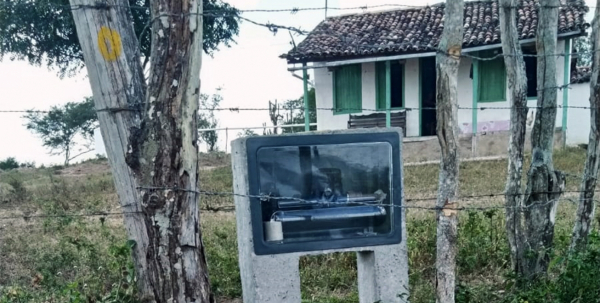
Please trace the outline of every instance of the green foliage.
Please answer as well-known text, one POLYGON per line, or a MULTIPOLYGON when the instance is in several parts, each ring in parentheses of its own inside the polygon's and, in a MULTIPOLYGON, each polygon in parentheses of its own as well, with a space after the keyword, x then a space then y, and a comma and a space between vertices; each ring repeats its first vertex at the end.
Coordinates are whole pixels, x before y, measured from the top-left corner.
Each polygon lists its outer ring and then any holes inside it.
POLYGON ((26 188, 20 174, 16 174, 11 177, 10 178, 7 183, 11 186, 10 194, 11 200, 18 202, 22 202, 26 200, 29 196, 29 193, 26 188))
POLYGON ((238 132, 237 136, 238 138, 245 137, 249 137, 258 136, 259 134, 255 132, 256 131, 249 129, 247 129, 242 132, 238 132))
POLYGON ((19 168, 20 164, 18 163, 14 157, 9 157, 4 160, 0 161, 0 170, 9 170, 19 168))
MULTIPOLYGON (((16 0, 14 1, 3 1, 0 7, 0 59, 5 55, 9 55, 10 60, 25 60, 34 65, 41 65, 44 60, 49 67, 57 67, 60 75, 73 74, 82 68, 84 64, 82 51, 78 39, 72 14, 69 8, 70 4, 69 0, 16 0)), ((239 31, 238 24, 239 11, 230 5, 219 0, 206 0, 202 2, 204 11, 214 13, 204 15, 203 36, 203 51, 211 56, 221 43, 228 47, 239 31)), ((131 9, 134 28, 137 37, 142 40, 140 44, 142 56, 149 57, 151 40, 150 33, 146 26, 150 21, 149 0, 129 0, 129 5, 137 7, 131 9)))
POLYGON ((577 66, 591 66, 592 58, 592 47, 589 36, 582 36, 574 39, 574 48, 578 54, 577 57, 577 66))
POLYGON ((502 213, 496 210, 489 210, 487 211, 474 211, 468 212, 468 215, 461 218, 459 237, 459 248, 457 264, 461 270, 461 274, 476 274, 481 275, 486 273, 491 268, 503 268, 507 266, 507 260, 509 260, 507 241, 503 226, 504 217, 502 213))
POLYGON ((211 287, 216 296, 241 297, 241 281, 238 260, 237 239, 235 225, 231 224, 219 224, 211 220, 211 224, 203 224, 203 240, 206 244, 205 248, 208 258, 209 273, 211 281, 211 287))
MULTIPOLYGON (((211 96, 204 94, 200 94, 200 110, 198 116, 198 129, 207 129, 216 128, 218 125, 218 120, 215 115, 215 110, 219 105, 223 99, 220 93, 220 87, 216 93, 211 96)), ((199 136, 201 141, 206 143, 208 147, 208 151, 211 152, 215 151, 216 146, 218 139, 218 135, 217 131, 202 131, 199 136)))
POLYGON ((91 141, 93 137, 93 132, 97 125, 97 117, 92 98, 87 98, 82 102, 70 102, 62 106, 54 106, 48 113, 30 112, 24 117, 28 120, 26 127, 41 137, 43 141, 43 146, 50 148, 52 154, 64 154, 65 158, 65 166, 75 157, 71 157, 72 149, 75 144, 75 139, 77 135, 81 135, 85 140, 91 141))
POLYGON ((61 231, 56 243, 48 243, 41 249, 37 248, 34 243, 21 242, 24 239, 11 239, 7 244, 11 251, 20 250, 31 264, 35 273, 34 278, 31 283, 32 289, 15 285, 4 289, 0 288, 0 303, 9 302, 49 302, 48 298, 54 298, 51 302, 85 303, 89 302, 108 303, 137 303, 135 283, 136 279, 130 252, 135 242, 121 240, 115 236, 110 228, 104 226, 98 227, 82 221, 74 220, 61 231), (95 237, 87 237, 83 234, 96 233, 95 237))
MULTIPOLYGON (((284 112, 284 118, 282 124, 283 125, 304 124, 305 115, 304 110, 304 96, 302 96, 297 99, 285 101, 280 109, 284 112)), ((308 92, 309 110, 309 119, 310 123, 317 123, 316 112, 316 104, 315 89, 311 87, 308 92)), ((295 127, 293 128, 287 128, 283 129, 283 133, 291 133, 304 131, 304 127, 295 127)), ((316 130, 316 127, 311 127, 311 130, 316 130)))
MULTIPOLYGON (((273 126, 284 125, 303 124, 305 123, 304 106, 304 96, 301 96, 297 99, 288 100, 281 104, 276 101, 275 102, 269 101, 269 114, 271 122, 273 126)), ((314 87, 308 91, 309 113, 309 119, 310 123, 316 123, 316 100, 314 87)), ((300 127, 282 128, 282 133, 292 133, 304 131, 304 126, 300 127)), ((263 123, 264 128, 263 135, 268 135, 275 134, 278 128, 274 127, 272 130, 267 128, 265 123, 263 123)), ((316 126, 311 126, 310 130, 316 130, 316 126)))
MULTIPOLYGON (((120 217, 91 217, 67 216, 76 212, 94 213, 117 208, 112 177, 108 171, 73 178, 68 172, 78 171, 80 167, 68 167, 62 170, 43 169, 1 172, 0 183, 6 183, 17 177, 27 189, 28 195, 25 203, 32 212, 53 216, 44 220, 12 221, 23 226, 0 226, 0 303, 17 302, 37 303, 52 302, 135 302, 135 276, 129 254, 135 243, 127 241, 120 217), (32 285, 31 278, 39 275, 44 278, 32 285)), ((597 231, 591 233, 587 251, 567 255, 576 204, 562 202, 557 209, 555 247, 548 277, 532 284, 523 284, 510 274, 510 263, 506 241, 503 210, 459 212, 456 303, 485 303, 598 302, 600 290, 600 236, 597 231)), ((241 297, 241 282, 239 274, 235 216, 231 213, 202 212, 201 222, 211 284, 218 303, 241 297)), ((303 302, 358 302, 356 257, 354 253, 327 254, 300 258, 300 271, 303 302)), ((409 260, 410 303, 435 303, 436 218, 433 212, 409 209, 406 214, 408 256, 409 260)), ((466 194, 485 193, 501 191, 496 184, 505 181, 506 161, 465 162, 461 167, 461 193, 466 194)), ((211 192, 226 192, 232 189, 232 170, 228 156, 222 153, 200 154, 199 162, 214 169, 202 170, 199 176, 202 189, 211 192)), ((426 197, 436 194, 438 165, 405 167, 404 190, 409 198, 426 197)), ((575 174, 580 174, 586 150, 573 149, 555 153, 555 168, 575 174)), ((233 206, 232 196, 202 196, 200 208, 233 206)), ((462 201, 463 206, 502 206, 503 200, 492 198, 462 201)), ((83 164, 87 168, 107 165, 90 161, 83 164)), ((427 200, 410 205, 431 206, 427 200)), ((571 184, 570 190, 577 190, 577 184, 571 184)))

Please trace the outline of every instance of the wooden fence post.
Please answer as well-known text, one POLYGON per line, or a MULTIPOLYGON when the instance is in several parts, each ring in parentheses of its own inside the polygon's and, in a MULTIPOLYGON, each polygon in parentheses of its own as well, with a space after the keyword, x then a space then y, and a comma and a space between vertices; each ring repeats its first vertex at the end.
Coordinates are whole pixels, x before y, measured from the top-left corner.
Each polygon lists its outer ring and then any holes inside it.
POLYGON ((133 244, 134 261, 141 302, 213 302, 209 284, 206 261, 200 233, 198 201, 198 137, 197 122, 200 82, 199 78, 202 52, 202 1, 152 0, 150 4, 152 14, 152 47, 149 85, 146 86, 128 0, 107 0, 99 4, 94 0, 70 0, 77 33, 83 52, 101 128, 116 187, 125 216, 125 225, 128 237, 133 244))
POLYGON ((500 29, 503 55, 507 73, 509 93, 511 100, 511 107, 510 111, 511 123, 509 145, 509 152, 507 179, 505 191, 506 221, 506 229, 510 252, 511 262, 514 272, 520 273, 522 253, 521 245, 522 237, 522 213, 520 209, 522 205, 522 197, 521 183, 523 167, 524 147, 526 133, 527 111, 527 85, 524 61, 517 31, 517 0, 500 0, 500 29))
POLYGON ((458 125, 457 121, 458 101, 458 72, 462 48, 464 4, 463 0, 447 0, 444 14, 445 18, 444 29, 440 40, 438 52, 436 56, 436 69, 437 135, 441 148, 441 155, 439 179, 439 188, 436 206, 441 209, 437 212, 438 223, 437 227, 436 278, 436 302, 450 303, 455 301, 456 271, 457 237, 458 213, 456 209, 458 205, 455 200, 458 194, 459 159, 458 150, 458 125))
POLYGON ((589 140, 583 178, 580 187, 581 192, 580 194, 576 220, 572 236, 571 249, 580 249, 585 247, 587 243, 589 233, 593 222, 595 206, 594 196, 600 164, 600 77, 600 37, 600 0, 597 0, 595 15, 592 28, 591 44, 592 56, 592 73, 590 85, 590 127, 589 140))
POLYGON ((565 177, 562 172, 554 170, 552 158, 553 154, 557 101, 556 61, 559 0, 540 1, 539 10, 539 19, 536 37, 536 43, 538 52, 537 63, 537 108, 531 137, 532 147, 532 157, 531 164, 528 174, 528 182, 524 201, 525 231, 525 239, 523 243, 523 276, 528 279, 534 279, 546 273, 550 260, 549 249, 553 247, 554 226, 556 209, 565 184, 565 177))

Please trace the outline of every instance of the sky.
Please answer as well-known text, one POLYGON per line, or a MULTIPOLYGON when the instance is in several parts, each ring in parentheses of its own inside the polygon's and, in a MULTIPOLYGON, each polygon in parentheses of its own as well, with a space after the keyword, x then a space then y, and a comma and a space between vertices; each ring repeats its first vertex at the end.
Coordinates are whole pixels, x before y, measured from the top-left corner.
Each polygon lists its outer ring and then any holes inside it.
MULTIPOLYGON (((267 29, 242 21, 236 42, 229 48, 222 46, 212 57, 204 55, 201 72, 201 92, 211 95, 220 87, 223 100, 220 107, 230 107, 267 108, 269 101, 282 101, 299 98, 303 92, 303 82, 288 71, 286 61, 278 57, 291 49, 290 36, 287 31, 281 31, 275 35, 267 29)), ((55 71, 49 69, 45 66, 35 67, 25 62, 13 61, 6 58, 0 63, 0 110, 45 109, 68 102, 79 101, 92 94, 85 70, 73 77, 60 79, 55 71)), ((0 160, 9 157, 14 157, 21 162, 33 162, 47 164, 63 163, 63 157, 49 155, 48 150, 43 147, 41 139, 26 129, 21 114, 0 113, 0 160)), ((326 13, 322 10, 302 11, 292 14, 288 12, 268 13, 243 13, 244 17, 263 23, 270 22, 275 24, 298 27, 304 30, 311 30, 324 19, 326 13)), ((216 114, 221 128, 251 127, 262 126, 264 122, 270 125, 268 111, 245 111, 235 112, 223 111, 216 114)), ((242 10, 257 9, 275 9, 325 6, 325 0, 224 0, 230 4, 242 10)), ((425 5, 442 2, 438 0, 328 0, 328 7, 347 8, 388 4, 425 5)), ((362 10, 330 10, 328 16, 361 12, 362 10)), ((220 131, 218 149, 225 150, 225 132, 220 131)), ((240 131, 229 130, 228 141, 234 139, 240 131)), ((303 36, 295 36, 294 41, 299 44, 303 36)), ((593 6, 593 0, 585 0, 589 6, 593 6)), ((373 8, 373 11, 392 8, 373 8)), ((92 152, 86 157, 92 157, 96 154, 92 152)))

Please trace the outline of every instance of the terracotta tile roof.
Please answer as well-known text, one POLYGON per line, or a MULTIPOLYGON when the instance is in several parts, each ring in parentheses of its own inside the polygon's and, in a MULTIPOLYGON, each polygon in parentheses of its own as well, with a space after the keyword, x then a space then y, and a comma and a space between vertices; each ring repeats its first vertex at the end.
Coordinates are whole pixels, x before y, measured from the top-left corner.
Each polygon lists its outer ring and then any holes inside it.
POLYGON ((591 71, 591 67, 587 66, 585 67, 578 67, 572 70, 571 73, 571 83, 583 83, 590 82, 591 80, 591 76, 592 72, 591 71))
MULTIPOLYGON (((293 50, 283 56, 290 62, 315 61, 382 55, 431 51, 436 47, 443 30, 444 12, 444 4, 425 7, 372 13, 365 13, 327 18, 323 21, 293 50)), ((499 14, 499 6, 497 1, 481 1, 465 2, 464 17, 464 34, 463 47, 470 47, 500 43, 499 14)), ((563 33, 584 30, 589 26, 583 18, 588 9, 583 0, 561 0, 558 33, 563 33)), ((522 0, 518 13, 518 29, 521 39, 534 38, 537 28, 539 0, 522 0)))

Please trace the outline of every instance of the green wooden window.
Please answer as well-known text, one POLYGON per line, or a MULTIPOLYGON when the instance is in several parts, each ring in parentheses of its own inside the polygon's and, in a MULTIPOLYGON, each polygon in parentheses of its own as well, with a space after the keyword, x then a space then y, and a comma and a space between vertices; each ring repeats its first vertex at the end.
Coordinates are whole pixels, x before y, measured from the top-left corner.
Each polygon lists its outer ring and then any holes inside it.
POLYGON ((361 64, 341 66, 334 70, 333 75, 333 92, 334 114, 358 113, 362 111, 362 77, 361 64))
MULTIPOLYGON (((405 84, 404 65, 396 61, 392 61, 390 65, 391 87, 391 109, 399 109, 404 108, 404 93, 405 89, 404 82, 405 84)), ((376 98, 377 110, 386 110, 386 62, 376 62, 376 98)))
MULTIPOLYGON (((478 61, 479 67, 479 93, 478 102, 489 102, 506 101, 506 70, 502 56, 492 60, 482 60, 478 61)), ((490 58, 496 55, 492 50, 487 52, 481 52, 480 56, 484 58, 490 58)))

